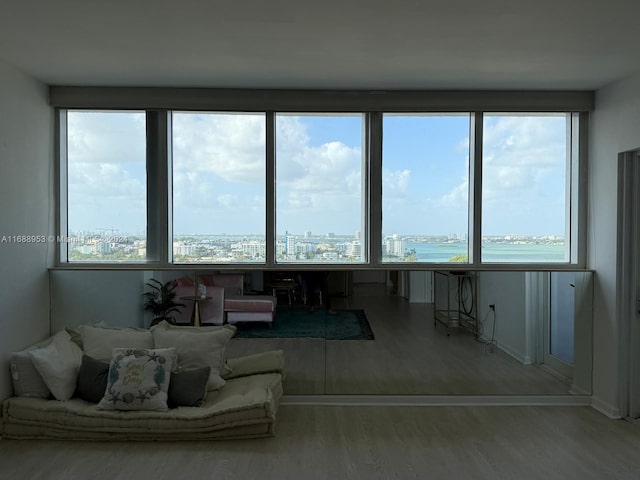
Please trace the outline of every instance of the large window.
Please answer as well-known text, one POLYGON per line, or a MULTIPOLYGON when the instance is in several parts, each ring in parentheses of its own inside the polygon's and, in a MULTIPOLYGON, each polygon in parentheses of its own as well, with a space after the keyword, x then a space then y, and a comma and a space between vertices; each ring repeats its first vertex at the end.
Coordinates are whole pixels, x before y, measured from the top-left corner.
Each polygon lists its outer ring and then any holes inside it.
POLYGON ((570 203, 567 180, 571 163, 567 141, 571 117, 565 114, 485 114, 483 129, 482 220, 482 263, 496 263, 567 262, 569 257, 567 220, 570 203))
POLYGON ((173 112, 172 119, 173 173, 172 177, 173 223, 173 235, 172 250, 174 263, 228 263, 265 262, 266 256, 265 223, 265 114, 205 113, 184 113, 173 112))
POLYGON ((363 192, 364 171, 363 142, 363 118, 362 114, 326 115, 277 114, 276 119, 276 256, 277 262, 334 263, 366 261, 365 215, 366 211, 363 192))
POLYGON ((67 191, 67 234, 58 236, 69 262, 129 262, 146 261, 147 219, 146 180, 146 151, 145 112, 134 112, 68 111, 66 130, 67 163, 66 167, 67 191))
POLYGON ((382 257, 384 262, 426 262, 431 263, 468 262, 469 244, 468 222, 469 198, 469 146, 470 115, 411 115, 385 114, 383 120, 382 193, 382 257))
MULTIPOLYGON (((230 99, 220 94, 207 110, 195 110, 196 100, 188 95, 180 109, 118 110, 89 110, 82 94, 78 109, 60 108, 59 263, 152 263, 164 268, 188 265, 253 268, 321 269, 331 267, 422 269, 569 269, 584 266, 585 193, 578 188, 584 184, 584 152, 588 99, 582 101, 582 113, 548 106, 560 96, 527 96, 530 105, 545 104, 550 111, 497 108, 514 105, 514 95, 491 96, 492 111, 469 107, 466 96, 453 109, 439 101, 433 111, 418 111, 412 100, 432 101, 432 95, 370 93, 273 93, 275 101, 260 93, 233 92, 230 99), (251 104, 245 94, 260 104, 260 108, 241 108, 251 104), (333 99, 329 109, 321 109, 324 98, 333 99), (227 110, 216 110, 214 103, 227 105, 227 110)), ((139 105, 137 96, 129 105, 139 105)))

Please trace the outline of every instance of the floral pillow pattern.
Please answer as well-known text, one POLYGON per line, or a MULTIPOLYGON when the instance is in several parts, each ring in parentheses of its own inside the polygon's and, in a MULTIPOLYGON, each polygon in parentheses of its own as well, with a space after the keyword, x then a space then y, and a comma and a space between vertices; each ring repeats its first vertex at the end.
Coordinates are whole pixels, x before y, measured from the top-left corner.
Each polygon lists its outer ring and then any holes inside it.
POLYGON ((174 348, 156 349, 134 349, 114 348, 108 374, 108 382, 105 394, 98 404, 98 408, 106 410, 140 410, 163 411, 168 410, 167 401, 171 370, 173 369, 177 358, 174 348))

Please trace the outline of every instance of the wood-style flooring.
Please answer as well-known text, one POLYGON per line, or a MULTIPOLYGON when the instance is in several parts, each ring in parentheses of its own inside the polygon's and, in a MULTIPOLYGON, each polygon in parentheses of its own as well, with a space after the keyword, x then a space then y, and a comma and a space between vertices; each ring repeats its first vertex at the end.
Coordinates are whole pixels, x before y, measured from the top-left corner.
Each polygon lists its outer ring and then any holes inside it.
POLYGON ((606 480, 638 479, 640 470, 640 427, 623 420, 610 420, 589 407, 376 407, 282 406, 278 412, 277 434, 274 438, 209 442, 160 442, 154 443, 42 441, 0 441, 0 480, 124 480, 148 478, 157 480, 194 479, 288 480, 343 479, 489 479, 493 480, 568 479, 606 480))
POLYGON ((285 384, 285 395, 357 394, 386 395, 530 395, 534 394, 561 395, 568 394, 570 386, 541 367, 532 365, 526 366, 500 350, 491 354, 484 344, 479 342, 469 332, 452 330, 450 337, 442 325, 434 326, 432 304, 412 304, 400 297, 387 295, 383 294, 368 294, 332 299, 332 308, 364 309, 375 336, 375 341, 355 341, 311 339, 232 339, 227 353, 231 357, 273 349, 285 350, 287 376, 285 384))

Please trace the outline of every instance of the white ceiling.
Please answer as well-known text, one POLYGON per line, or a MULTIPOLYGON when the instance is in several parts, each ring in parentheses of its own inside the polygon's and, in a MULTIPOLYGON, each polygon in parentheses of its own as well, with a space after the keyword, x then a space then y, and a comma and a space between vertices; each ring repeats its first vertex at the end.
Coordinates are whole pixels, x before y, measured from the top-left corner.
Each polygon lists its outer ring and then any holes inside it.
POLYGON ((124 86, 183 86, 253 88, 408 89, 594 89, 640 70, 640 43, 633 24, 640 16, 640 0, 199 0, 0 0, 0 59, 51 85, 124 86))

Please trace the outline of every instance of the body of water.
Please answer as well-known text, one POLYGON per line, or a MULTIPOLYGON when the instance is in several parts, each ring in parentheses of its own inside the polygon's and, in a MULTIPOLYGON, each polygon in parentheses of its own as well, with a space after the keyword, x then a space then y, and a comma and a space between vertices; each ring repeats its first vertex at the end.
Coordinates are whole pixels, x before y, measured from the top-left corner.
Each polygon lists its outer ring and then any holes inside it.
MULTIPOLYGON (((565 247, 561 245, 519 244, 510 244, 488 243, 482 245, 482 261, 490 263, 512 263, 521 262, 552 263, 565 262, 565 247)), ((460 255, 468 255, 468 245, 464 243, 420 243, 406 242, 404 248, 408 251, 415 249, 417 262, 450 262, 453 257, 460 255)))

